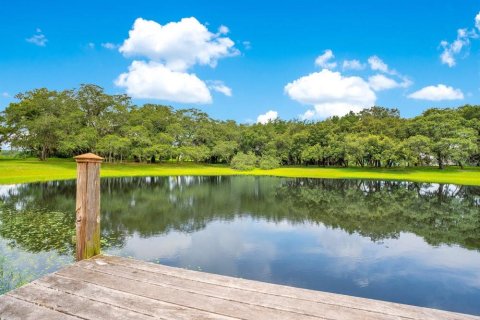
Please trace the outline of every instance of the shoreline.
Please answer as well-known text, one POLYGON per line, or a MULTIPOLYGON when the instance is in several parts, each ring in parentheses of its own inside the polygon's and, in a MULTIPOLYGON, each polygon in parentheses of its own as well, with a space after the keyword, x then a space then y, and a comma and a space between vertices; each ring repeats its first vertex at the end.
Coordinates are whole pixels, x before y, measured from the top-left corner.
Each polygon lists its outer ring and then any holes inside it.
MULTIPOLYGON (((353 167, 344 168, 334 167, 310 167, 286 166, 269 170, 256 169, 249 171, 240 171, 232 169, 226 165, 210 164, 201 164, 189 162, 167 162, 151 164, 129 162, 120 164, 102 163, 101 177, 131 177, 154 176, 269 176, 292 178, 354 179, 383 180, 403 181, 433 183, 445 183, 461 185, 480 186, 480 167, 467 167, 463 169, 456 167, 449 167, 443 170, 433 167, 405 167, 385 168, 353 167)), ((0 159, 0 185, 74 179, 76 178, 76 163, 70 159, 57 159, 53 158, 45 161, 40 161, 36 159, 0 159)))

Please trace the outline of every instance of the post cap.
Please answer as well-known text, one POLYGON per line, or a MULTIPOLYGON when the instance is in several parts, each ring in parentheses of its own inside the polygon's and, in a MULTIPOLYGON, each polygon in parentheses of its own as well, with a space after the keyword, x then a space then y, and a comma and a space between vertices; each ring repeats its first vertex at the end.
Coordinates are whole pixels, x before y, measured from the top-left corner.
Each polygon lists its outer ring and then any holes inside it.
POLYGON ((79 155, 74 157, 77 163, 80 162, 102 162, 103 158, 99 156, 92 153, 87 153, 85 154, 79 155))

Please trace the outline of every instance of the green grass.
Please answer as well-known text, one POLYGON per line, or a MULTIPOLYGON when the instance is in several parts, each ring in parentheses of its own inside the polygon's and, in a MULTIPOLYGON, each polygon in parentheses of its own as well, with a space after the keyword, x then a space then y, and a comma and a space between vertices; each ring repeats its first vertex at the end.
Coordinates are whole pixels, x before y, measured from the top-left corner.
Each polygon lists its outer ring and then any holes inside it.
MULTIPOLYGON (((167 162, 169 163, 149 164, 128 163, 122 164, 102 164, 101 177, 151 176, 202 175, 244 175, 319 178, 328 178, 339 179, 344 178, 365 179, 400 180, 423 182, 450 183, 468 185, 480 185, 480 168, 470 167, 463 170, 456 167, 450 167, 444 170, 439 170, 433 167, 401 168, 362 168, 358 167, 346 168, 293 167, 286 167, 270 170, 236 171, 224 165, 210 165, 190 163, 183 163, 167 162)), ((0 159, 0 184, 8 184, 54 180, 71 179, 76 178, 76 165, 73 160, 63 159, 50 159, 44 162, 34 159, 0 159)))

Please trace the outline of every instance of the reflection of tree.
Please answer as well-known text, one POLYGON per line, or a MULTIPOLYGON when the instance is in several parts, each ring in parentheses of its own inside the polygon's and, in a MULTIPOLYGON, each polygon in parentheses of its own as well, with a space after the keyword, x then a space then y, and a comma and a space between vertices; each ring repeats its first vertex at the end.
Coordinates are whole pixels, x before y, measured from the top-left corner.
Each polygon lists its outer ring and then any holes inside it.
MULTIPOLYGON (((236 217, 244 216, 276 222, 285 221, 292 223, 321 223, 334 228, 340 228, 350 233, 358 233, 375 241, 399 236, 400 232, 411 232, 423 237, 430 244, 458 244, 466 248, 480 249, 480 188, 400 182, 345 180, 299 179, 284 179, 268 177, 154 177, 150 178, 118 178, 102 180, 102 238, 104 246, 122 246, 127 236, 135 232, 145 237, 175 230, 185 232, 192 232, 203 229, 211 220, 232 220, 236 217)), ((34 252, 51 249, 61 252, 69 252, 74 249, 71 240, 74 230, 74 209, 75 181, 22 185, 0 196, 4 209, 0 211, 0 236, 25 249, 34 252)))
POLYGON ((321 222, 326 225, 343 229, 351 233, 356 232, 373 240, 398 237, 401 232, 410 232, 423 237, 430 245, 451 244, 457 244, 470 249, 480 249, 480 204, 478 200, 480 195, 480 188, 445 185, 437 185, 401 182, 363 181, 347 180, 341 181, 329 180, 300 179, 287 181, 277 192, 277 197, 283 199, 284 205, 295 210, 308 213, 308 219, 321 222))
MULTIPOLYGON (((8 241, 9 247, 17 247, 33 253, 44 251, 55 251, 60 254, 72 255, 75 248, 75 181, 53 181, 44 183, 23 184, 14 187, 0 195, 0 237, 8 241)), ((124 246, 124 234, 103 229, 102 234, 102 247, 124 246)))
POLYGON ((109 228, 122 228, 130 233, 137 232, 143 237, 175 230, 186 232, 192 232, 203 229, 209 221, 218 219, 223 220, 232 220, 235 216, 244 215, 251 215, 256 216, 258 212, 262 212, 275 205, 275 198, 264 199, 263 195, 264 191, 272 192, 279 181, 269 179, 271 186, 267 187, 263 186, 262 179, 248 177, 239 179, 224 177, 171 177, 173 178, 129 179, 110 179, 106 181, 102 193, 102 223, 109 228))

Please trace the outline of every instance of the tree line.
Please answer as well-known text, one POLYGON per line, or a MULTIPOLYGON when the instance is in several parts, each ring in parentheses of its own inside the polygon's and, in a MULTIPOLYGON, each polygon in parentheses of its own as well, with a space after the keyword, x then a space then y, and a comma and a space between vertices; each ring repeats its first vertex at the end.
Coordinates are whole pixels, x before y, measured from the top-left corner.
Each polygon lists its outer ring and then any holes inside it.
POLYGON ((224 121, 212 119, 208 114, 197 109, 175 109, 169 106, 148 103, 137 107, 127 95, 111 95, 104 92, 103 88, 90 84, 84 84, 79 89, 59 91, 43 88, 16 94, 17 101, 10 103, 0 115, 0 142, 28 154, 37 156, 42 160, 52 157, 70 157, 87 152, 94 152, 103 156, 109 162, 135 161, 140 162, 173 161, 191 161, 209 163, 227 163, 238 169, 250 169, 256 166, 268 169, 283 165, 354 166, 388 167, 436 165, 440 168, 450 165, 480 165, 480 105, 466 105, 455 108, 430 108, 415 118, 401 118, 399 110, 376 106, 340 117, 336 116, 321 121, 275 120, 265 124, 240 124, 230 120, 224 121))

